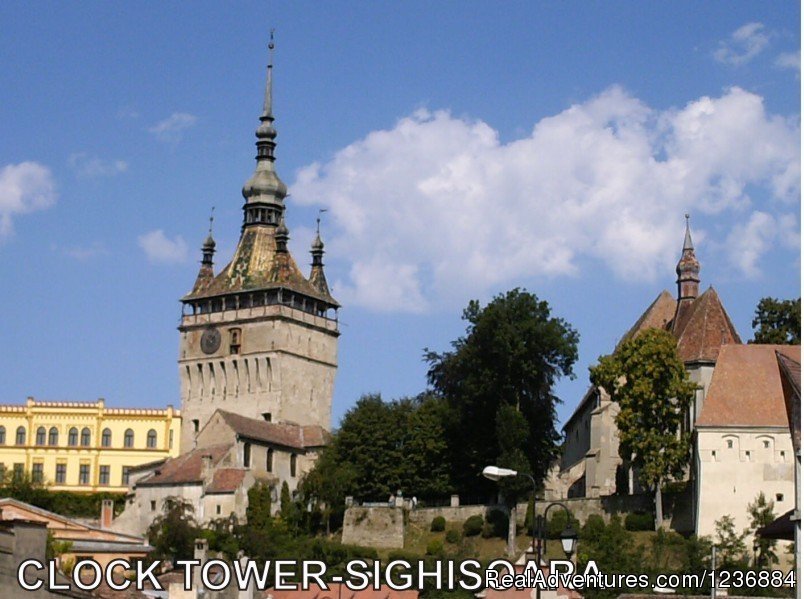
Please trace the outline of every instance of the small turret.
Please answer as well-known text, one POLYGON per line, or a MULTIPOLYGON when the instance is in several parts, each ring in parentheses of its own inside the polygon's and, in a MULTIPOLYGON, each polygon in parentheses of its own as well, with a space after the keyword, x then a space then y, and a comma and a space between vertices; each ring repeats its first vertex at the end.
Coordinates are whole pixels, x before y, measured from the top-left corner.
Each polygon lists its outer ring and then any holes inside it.
POLYGON ((330 297, 330 293, 327 281, 324 272, 323 256, 325 252, 324 245, 320 235, 320 215, 317 220, 316 236, 312 244, 310 253, 312 257, 311 270, 309 281, 316 290, 326 297, 330 297))
POLYGON ((689 219, 689 214, 686 214, 686 232, 681 257, 677 265, 676 271, 678 276, 677 280, 678 290, 678 301, 698 298, 700 278, 700 264, 696 258, 690 232, 689 219))
POLYGON ((192 293, 202 292, 210 285, 214 278, 214 264, 213 259, 216 246, 212 233, 214 217, 214 206, 212 209, 213 213, 209 219, 209 228, 208 235, 202 245, 202 255, 201 266, 195 283, 193 287, 192 293))

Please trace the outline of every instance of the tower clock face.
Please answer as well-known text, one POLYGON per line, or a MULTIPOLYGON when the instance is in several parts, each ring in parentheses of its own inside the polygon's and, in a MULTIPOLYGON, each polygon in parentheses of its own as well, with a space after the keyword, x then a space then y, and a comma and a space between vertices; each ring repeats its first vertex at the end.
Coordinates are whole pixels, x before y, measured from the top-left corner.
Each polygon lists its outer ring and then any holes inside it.
POLYGON ((217 351, 220 346, 221 340, 221 336, 218 329, 212 327, 205 329, 201 337, 200 343, 202 351, 206 354, 211 354, 217 351))

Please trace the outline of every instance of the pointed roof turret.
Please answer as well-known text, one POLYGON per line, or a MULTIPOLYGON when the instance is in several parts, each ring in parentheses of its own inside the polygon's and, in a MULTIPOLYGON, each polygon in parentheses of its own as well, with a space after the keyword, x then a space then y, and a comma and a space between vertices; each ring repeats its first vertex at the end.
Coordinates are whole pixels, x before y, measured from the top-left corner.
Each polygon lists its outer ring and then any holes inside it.
POLYGON ((681 257, 677 265, 676 271, 678 276, 677 280, 678 288, 678 300, 694 300, 698 295, 698 288, 700 281, 700 264, 696 258, 692 241, 689 223, 689 214, 686 214, 686 229, 683 247, 681 257))
POLYGON ((326 208, 319 211, 319 217, 317 218, 316 237, 312 243, 310 252, 312 256, 311 271, 309 278, 311 285, 321 294, 331 299, 331 297, 327 281, 325 276, 323 259, 324 251, 324 245, 320 235, 320 214, 326 211, 326 208))
POLYGON ((202 255, 201 266, 195 283, 191 292, 192 294, 201 293, 207 289, 214 279, 214 266, 213 257, 215 252, 216 244, 212 235, 212 229, 214 217, 214 207, 212 207, 213 214, 210 214, 208 235, 202 245, 202 255))

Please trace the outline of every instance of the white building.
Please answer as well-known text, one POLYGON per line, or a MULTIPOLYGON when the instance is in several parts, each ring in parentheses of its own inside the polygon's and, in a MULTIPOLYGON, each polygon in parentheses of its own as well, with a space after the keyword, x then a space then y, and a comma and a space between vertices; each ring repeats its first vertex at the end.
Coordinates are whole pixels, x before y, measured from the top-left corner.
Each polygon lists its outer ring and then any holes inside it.
POLYGON ((750 519, 747 509, 761 491, 773 503, 777 516, 791 509, 795 506, 794 464, 795 459, 776 351, 800 363, 800 346, 750 345, 729 345, 721 348, 708 393, 696 425, 694 448, 694 461, 696 489, 695 533, 702 535, 714 535, 716 521, 724 515, 733 516, 738 532, 749 526, 750 519))

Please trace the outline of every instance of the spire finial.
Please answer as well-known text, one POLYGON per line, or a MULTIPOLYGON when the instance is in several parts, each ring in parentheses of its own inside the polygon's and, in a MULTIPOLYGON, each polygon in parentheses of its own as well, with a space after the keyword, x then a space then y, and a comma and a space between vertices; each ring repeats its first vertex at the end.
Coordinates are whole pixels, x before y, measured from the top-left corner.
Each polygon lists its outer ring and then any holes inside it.
POLYGON ((694 250, 694 249, 691 237, 690 226, 690 217, 689 213, 685 213, 686 225, 686 229, 684 243, 682 251, 688 250, 690 251, 694 250))
POLYGON ((210 215, 209 220, 209 228, 208 232, 210 237, 212 237, 213 230, 214 214, 215 206, 212 206, 210 215))
POLYGON ((274 31, 273 27, 270 32, 269 45, 268 43, 269 55, 269 61, 267 67, 267 75, 263 114, 261 116, 262 119, 273 119, 272 108, 272 80, 273 60, 275 44, 274 41, 274 31))
POLYGON ((316 219, 316 233, 318 238, 320 235, 320 229, 321 215, 326 212, 328 211, 328 209, 322 208, 318 210, 318 215, 316 219))

